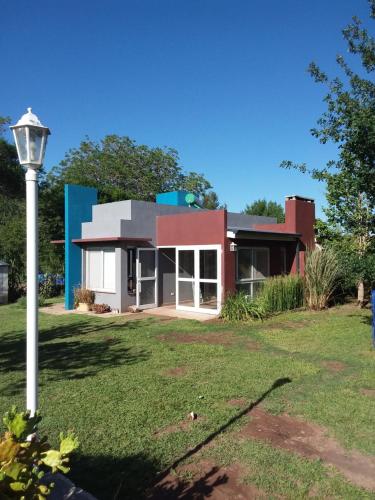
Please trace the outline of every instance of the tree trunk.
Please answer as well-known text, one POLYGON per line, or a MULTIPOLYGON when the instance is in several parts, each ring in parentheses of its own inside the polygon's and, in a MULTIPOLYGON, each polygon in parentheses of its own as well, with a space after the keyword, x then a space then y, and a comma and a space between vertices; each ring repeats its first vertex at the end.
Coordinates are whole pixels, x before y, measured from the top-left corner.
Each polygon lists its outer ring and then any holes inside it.
POLYGON ((358 284, 357 295, 357 300, 359 308, 364 306, 364 283, 362 279, 358 284))

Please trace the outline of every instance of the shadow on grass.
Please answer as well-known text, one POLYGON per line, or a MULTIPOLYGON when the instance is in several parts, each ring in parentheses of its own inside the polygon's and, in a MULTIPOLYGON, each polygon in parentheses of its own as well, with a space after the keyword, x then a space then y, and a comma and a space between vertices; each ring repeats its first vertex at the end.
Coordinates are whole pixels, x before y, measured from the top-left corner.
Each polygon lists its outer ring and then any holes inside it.
POLYGON ((256 400, 243 409, 192 449, 176 460, 169 466, 161 472, 162 467, 160 463, 151 459, 143 454, 126 457, 97 456, 93 457, 78 455, 72 464, 71 478, 77 484, 102 500, 113 499, 136 499, 147 498, 151 500, 184 500, 210 497, 217 487, 228 482, 228 477, 225 473, 219 474, 219 468, 214 466, 203 474, 198 480, 186 481, 179 478, 170 479, 173 471, 187 459, 193 456, 205 446, 210 443, 221 433, 227 430, 238 420, 247 414, 264 400, 274 390, 292 381, 288 378, 280 378, 265 392, 256 400))
POLYGON ((81 455, 72 460, 72 467, 69 477, 77 485, 101 500, 130 500, 138 499, 161 500, 187 500, 209 498, 218 486, 225 484, 230 480, 225 473, 219 474, 219 467, 213 466, 196 480, 184 480, 176 477, 171 481, 152 489, 147 489, 147 485, 152 484, 160 469, 158 462, 150 460, 146 455, 141 454, 122 458, 105 456, 87 457, 81 455))
MULTIPOLYGON (((132 364, 149 359, 149 353, 144 350, 131 347, 124 347, 122 339, 110 336, 120 331, 125 332, 140 326, 134 321, 124 324, 115 322, 98 324, 87 321, 81 321, 76 323, 42 329, 39 336, 39 368, 42 373, 40 378, 41 384, 53 381, 72 379, 80 379, 94 375, 106 368, 112 368, 117 365, 132 364), (91 333, 103 333, 103 336, 90 336, 91 333)), ((26 343, 25 334, 20 332, 13 332, 10 334, 2 336, 0 354, 0 374, 18 371, 25 372, 26 343)), ((10 384, 1 390, 7 395, 14 395, 19 391, 24 389, 24 381, 10 384)))

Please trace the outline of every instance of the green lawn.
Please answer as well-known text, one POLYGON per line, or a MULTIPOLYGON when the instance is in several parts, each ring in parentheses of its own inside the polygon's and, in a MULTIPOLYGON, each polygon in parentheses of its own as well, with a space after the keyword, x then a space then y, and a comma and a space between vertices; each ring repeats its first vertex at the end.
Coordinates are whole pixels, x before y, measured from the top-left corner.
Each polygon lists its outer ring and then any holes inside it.
MULTIPOLYGON (((101 499, 114 498, 139 498, 158 473, 222 428, 211 444, 187 459, 192 461, 207 457, 218 465, 239 462, 248 470, 246 480, 259 487, 269 498, 305 498, 312 487, 318 498, 374 498, 373 494, 352 484, 317 460, 308 460, 260 441, 237 439, 238 430, 250 420, 251 414, 236 418, 240 410, 227 402, 240 397, 249 404, 263 397, 262 408, 274 414, 286 413, 325 427, 342 446, 368 454, 375 452, 374 416, 375 412, 375 397, 362 393, 363 389, 375 389, 374 356, 370 340, 370 312, 358 310, 351 306, 343 306, 319 313, 299 312, 280 315, 261 323, 238 325, 218 322, 201 323, 184 320, 161 321, 157 319, 126 321, 122 317, 107 319, 74 315, 64 316, 40 315, 40 406, 44 416, 43 429, 55 443, 59 430, 75 429, 81 443, 80 452, 73 462, 72 479, 101 499), (180 429, 178 425, 192 410, 200 416, 194 424, 180 429), (269 390, 276 381, 286 378, 291 381, 269 390), (177 341, 189 334, 184 344, 177 341), (210 334, 216 343, 207 343, 210 334), (173 432, 162 430, 174 425, 173 432), (195 336, 201 336, 202 342, 195 341, 195 336)), ((0 409, 2 414, 12 403, 24 407, 25 366, 25 310, 13 305, 0 307, 0 409)))

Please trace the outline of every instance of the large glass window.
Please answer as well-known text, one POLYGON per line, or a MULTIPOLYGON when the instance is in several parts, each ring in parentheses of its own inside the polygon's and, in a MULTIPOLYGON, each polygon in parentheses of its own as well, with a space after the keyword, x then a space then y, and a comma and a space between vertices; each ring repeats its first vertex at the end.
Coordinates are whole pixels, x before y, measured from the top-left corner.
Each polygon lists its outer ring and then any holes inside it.
POLYGON ((179 253, 179 278, 188 278, 190 279, 194 277, 194 261, 195 263, 194 254, 194 250, 181 250, 179 253))
POLYGON ((115 248, 92 248, 86 250, 86 287, 91 290, 96 291, 111 292, 115 292, 116 287, 115 284, 115 248))
POLYGON ((200 250, 200 279, 210 279, 217 280, 217 249, 209 249, 207 250, 200 250))
POLYGON ((236 285, 237 290, 242 292, 251 297, 255 297, 261 288, 264 280, 269 276, 269 249, 253 247, 254 248, 238 248, 237 255, 237 262, 236 285))

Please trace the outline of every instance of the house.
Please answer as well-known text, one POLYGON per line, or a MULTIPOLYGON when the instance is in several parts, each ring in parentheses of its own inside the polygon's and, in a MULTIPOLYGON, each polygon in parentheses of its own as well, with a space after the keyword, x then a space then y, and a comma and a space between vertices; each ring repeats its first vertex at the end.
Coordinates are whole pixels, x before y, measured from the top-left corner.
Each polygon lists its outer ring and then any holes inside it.
POLYGON ((65 243, 65 279, 66 287, 65 308, 73 309, 73 288, 80 285, 95 291, 96 303, 104 303, 121 312, 127 311, 129 306, 135 305, 140 309, 144 309, 173 304, 179 310, 218 314, 226 294, 239 289, 254 297, 263 280, 272 275, 304 272, 304 255, 307 248, 314 246, 314 235, 315 209, 313 200, 297 196, 287 196, 285 203, 285 223, 277 224, 273 217, 253 216, 219 210, 205 210, 192 203, 193 197, 184 191, 157 195, 156 202, 128 200, 98 205, 96 189, 68 184, 65 188, 65 240, 54 243, 65 243))

